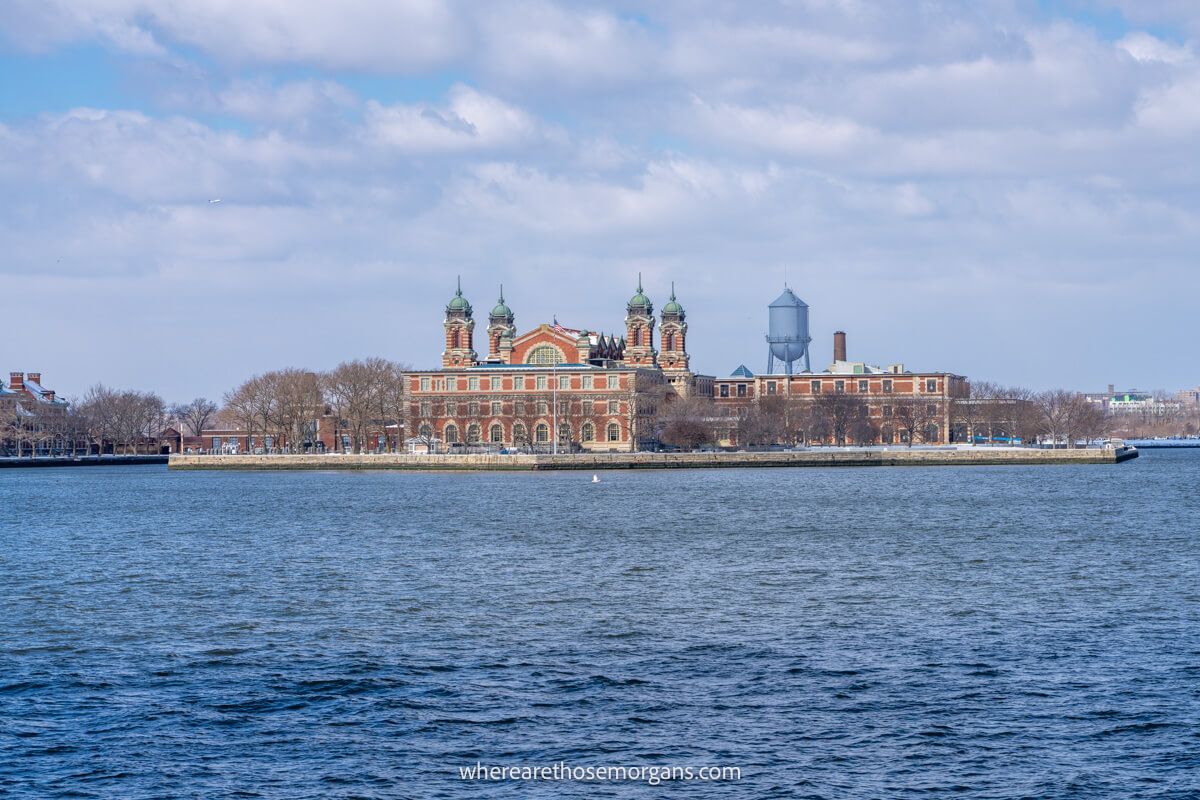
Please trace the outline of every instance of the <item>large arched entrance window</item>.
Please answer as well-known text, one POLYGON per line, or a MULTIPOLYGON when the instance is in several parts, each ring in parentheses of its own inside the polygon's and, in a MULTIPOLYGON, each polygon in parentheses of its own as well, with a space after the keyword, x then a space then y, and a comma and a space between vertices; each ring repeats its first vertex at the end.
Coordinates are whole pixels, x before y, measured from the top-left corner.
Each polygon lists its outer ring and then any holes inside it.
POLYGON ((527 430, 524 424, 519 422, 514 424, 513 429, 513 435, 514 443, 518 445, 528 444, 528 437, 527 430))
POLYGON ((491 425, 490 428, 489 438, 491 443, 495 444, 499 444, 503 443, 503 427, 497 423, 491 425))
POLYGON ((452 423, 445 425, 444 432, 444 439, 447 444, 456 443, 459 441, 458 429, 456 425, 452 423))
POLYGON ((467 440, 468 444, 479 444, 481 433, 479 424, 470 424, 467 429, 467 440))
POLYGON ((616 442, 620 441, 620 427, 618 423, 614 422, 607 425, 607 440, 610 442, 616 442))
POLYGON ((549 442, 549 426, 544 423, 538 423, 535 429, 535 441, 540 444, 549 442))
POLYGON ((563 353, 556 347, 552 345, 540 345, 531 350, 526 359, 526 363, 533 365, 548 366, 564 363, 563 353))
POLYGON ((595 430, 592 423, 588 422, 583 424, 581 431, 581 437, 584 442, 592 442, 595 438, 595 430))

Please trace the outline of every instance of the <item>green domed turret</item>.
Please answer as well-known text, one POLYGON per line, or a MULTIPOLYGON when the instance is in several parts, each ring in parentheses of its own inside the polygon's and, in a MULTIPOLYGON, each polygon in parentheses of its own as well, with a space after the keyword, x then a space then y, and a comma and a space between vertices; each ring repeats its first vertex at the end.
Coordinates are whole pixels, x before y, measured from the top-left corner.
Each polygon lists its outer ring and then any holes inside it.
POLYGON ((462 312, 469 315, 472 310, 471 305, 463 295, 461 287, 461 278, 459 278, 456 294, 449 302, 446 307, 447 312, 462 312))
POLYGON ((653 310, 653 306, 649 298, 643 292, 640 272, 639 277, 637 292, 630 300, 627 305, 629 312, 641 311, 646 314, 650 314, 653 310))
POLYGON ((513 312, 506 304, 503 293, 503 288, 501 285, 499 299, 497 304, 490 313, 491 318, 509 318, 513 317, 513 312))
POLYGON ((662 315, 676 315, 681 317, 685 314, 683 307, 677 302, 674 289, 674 285, 672 281, 672 287, 670 299, 662 308, 662 315))

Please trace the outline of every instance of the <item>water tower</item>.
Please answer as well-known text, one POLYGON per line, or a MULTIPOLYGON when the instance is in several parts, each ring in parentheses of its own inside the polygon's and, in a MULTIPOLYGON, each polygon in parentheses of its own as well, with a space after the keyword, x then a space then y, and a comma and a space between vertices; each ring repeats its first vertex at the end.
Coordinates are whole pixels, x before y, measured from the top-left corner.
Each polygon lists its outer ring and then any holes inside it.
POLYGON ((793 362, 804 358, 804 372, 811 372, 809 353, 809 344, 811 340, 809 334, 808 305, 798 298, 786 285, 785 290, 769 307, 769 332, 766 338, 769 345, 769 350, 767 374, 773 374, 774 362, 776 358, 784 363, 786 374, 790 376, 793 372, 793 362))

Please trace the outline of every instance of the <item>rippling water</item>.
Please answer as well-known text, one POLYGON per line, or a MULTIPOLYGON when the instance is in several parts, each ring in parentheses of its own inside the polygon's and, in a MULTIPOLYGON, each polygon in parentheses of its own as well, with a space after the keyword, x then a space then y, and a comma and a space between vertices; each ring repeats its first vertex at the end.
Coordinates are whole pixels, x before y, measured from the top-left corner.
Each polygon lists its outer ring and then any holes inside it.
POLYGON ((680 797, 1197 797, 1200 782, 1200 452, 1153 451, 1119 467, 904 468, 694 471, 591 474, 171 473, 156 467, 0 470, 0 792, 20 797, 647 797, 669 792, 680 797), (737 783, 485 783, 460 780, 458 767, 483 765, 733 765, 743 770, 737 783))

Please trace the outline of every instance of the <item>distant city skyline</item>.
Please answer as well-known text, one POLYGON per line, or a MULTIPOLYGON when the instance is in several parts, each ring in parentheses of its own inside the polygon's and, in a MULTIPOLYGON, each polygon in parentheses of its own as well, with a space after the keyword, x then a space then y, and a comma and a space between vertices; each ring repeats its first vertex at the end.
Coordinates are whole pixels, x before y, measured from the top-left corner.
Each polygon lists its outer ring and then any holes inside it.
POLYGON ((463 292, 478 310, 494 305, 500 283, 521 331, 549 321, 618 334, 639 273, 656 308, 675 290, 687 311, 693 369, 722 377, 742 363, 756 373, 765 368, 767 309, 786 281, 811 308, 813 368, 830 363, 834 330, 847 331, 851 359, 1037 388, 1180 390, 1200 383, 1190 346, 1199 335, 1200 192, 1195 142, 1200 134, 1200 8, 1173 2, 1053 2, 778 4, 501 2, 485 4, 354 0, 338 4, 194 1, 168 6, 136 0, 15 0, 0 21, 0 253, 0 294, 10 311, 0 350, 0 371, 41 372, 62 397, 78 396, 94 383, 157 391, 169 400, 220 396, 254 373, 291 366, 327 369, 344 360, 377 355, 425 368, 440 363, 443 310, 461 274, 463 292))

